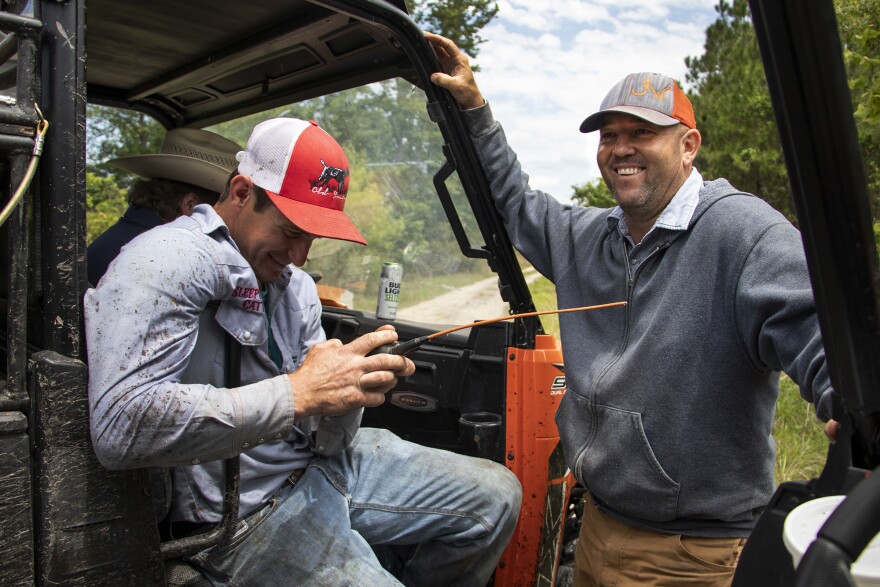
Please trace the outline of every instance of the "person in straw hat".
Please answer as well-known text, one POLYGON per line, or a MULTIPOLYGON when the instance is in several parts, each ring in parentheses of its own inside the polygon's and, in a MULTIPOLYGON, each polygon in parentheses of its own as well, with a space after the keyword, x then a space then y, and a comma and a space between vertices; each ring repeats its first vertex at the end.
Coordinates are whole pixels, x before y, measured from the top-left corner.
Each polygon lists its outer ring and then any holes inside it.
POLYGON ((139 177, 127 195, 129 206, 121 218, 92 242, 87 249, 87 274, 90 283, 97 284, 121 248, 143 232, 161 224, 169 222, 181 215, 191 215, 196 205, 203 203, 214 205, 223 189, 230 173, 236 166, 235 155, 241 149, 238 144, 215 133, 198 129, 180 128, 167 131, 158 153, 123 157, 108 162, 139 177))
POLYGON ((146 232, 123 250, 96 288, 87 290, 84 303, 88 354, 91 433, 98 460, 109 468, 172 467, 171 532, 176 538, 210 531, 221 518, 226 458, 240 455, 240 523, 232 541, 193 555, 189 560, 217 585, 424 585, 485 587, 516 525, 522 490, 516 477, 502 464, 408 443, 386 430, 359 428, 363 408, 380 405, 399 378, 413 375, 416 365, 405 357, 372 351, 398 339, 390 324, 350 341, 327 340, 321 325, 321 305, 313 279, 302 270, 314 239, 325 238, 367 244, 344 210, 349 190, 349 163, 340 145, 313 121, 279 118, 257 124, 219 201, 213 206, 197 205, 193 214, 146 232), (240 383, 226 381, 226 346, 240 346, 240 383))

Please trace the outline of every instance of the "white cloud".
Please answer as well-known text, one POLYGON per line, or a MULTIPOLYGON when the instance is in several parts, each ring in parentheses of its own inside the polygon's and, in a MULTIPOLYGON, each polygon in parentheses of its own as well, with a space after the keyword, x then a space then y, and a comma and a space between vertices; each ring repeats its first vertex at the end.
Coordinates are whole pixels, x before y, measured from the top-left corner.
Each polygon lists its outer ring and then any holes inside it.
POLYGON ((706 27, 715 19, 714 0, 499 0, 499 16, 481 32, 487 40, 475 61, 481 67, 477 79, 497 118, 505 128, 511 145, 517 153, 525 171, 531 175, 531 187, 547 191, 562 201, 569 201, 571 185, 600 177, 595 164, 596 136, 580 134, 578 127, 583 118, 595 111, 612 85, 632 71, 653 71, 667 74, 683 82, 686 70, 684 57, 702 54, 706 27))
POLYGON ((601 21, 609 18, 607 10, 595 2, 584 2, 577 0, 499 0, 499 17, 509 23, 539 31, 561 25, 601 21))

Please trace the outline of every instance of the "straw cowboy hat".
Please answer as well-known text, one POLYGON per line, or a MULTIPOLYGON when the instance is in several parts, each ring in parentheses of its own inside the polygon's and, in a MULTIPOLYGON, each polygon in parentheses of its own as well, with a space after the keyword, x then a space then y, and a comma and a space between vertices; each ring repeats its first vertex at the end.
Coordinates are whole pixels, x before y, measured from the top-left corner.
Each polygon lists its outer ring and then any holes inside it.
POLYGON ((242 149, 238 144, 219 135, 205 130, 185 128, 178 128, 167 131, 158 153, 123 157, 108 162, 113 165, 147 179, 158 178, 174 180, 199 186, 219 193, 223 191, 230 173, 237 166, 236 153, 242 149))

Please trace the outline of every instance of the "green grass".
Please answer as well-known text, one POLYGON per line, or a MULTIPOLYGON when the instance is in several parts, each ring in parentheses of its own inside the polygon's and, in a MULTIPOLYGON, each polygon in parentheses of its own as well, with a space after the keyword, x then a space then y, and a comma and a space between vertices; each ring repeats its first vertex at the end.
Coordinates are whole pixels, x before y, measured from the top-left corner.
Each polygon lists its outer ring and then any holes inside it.
MULTIPOLYGON (((552 283, 542 276, 529 285, 537 312, 557 309, 555 289, 552 283)), ((558 315, 546 315, 540 317, 541 322, 547 334, 554 334, 558 340, 559 334, 559 320, 558 315)))
MULTIPOLYGON (((801 398, 797 386, 784 374, 780 380, 780 393, 777 405, 777 412, 773 428, 773 434, 777 447, 777 456, 775 478, 777 483, 792 480, 804 480, 818 476, 824 465, 828 444, 821 422, 815 417, 812 405, 801 398)), ((535 305, 539 311, 556 309, 555 287, 542 276, 530 285, 535 305)), ((546 333, 552 333, 558 337, 559 329, 557 316, 541 316, 546 333)))
POLYGON ((773 435, 777 445, 776 478, 777 483, 790 480, 815 478, 820 474, 825 462, 828 445, 828 441, 823 432, 823 425, 816 417, 812 405, 801 397, 797 385, 783 374, 780 380, 780 394, 777 404, 777 414, 773 429, 773 435))

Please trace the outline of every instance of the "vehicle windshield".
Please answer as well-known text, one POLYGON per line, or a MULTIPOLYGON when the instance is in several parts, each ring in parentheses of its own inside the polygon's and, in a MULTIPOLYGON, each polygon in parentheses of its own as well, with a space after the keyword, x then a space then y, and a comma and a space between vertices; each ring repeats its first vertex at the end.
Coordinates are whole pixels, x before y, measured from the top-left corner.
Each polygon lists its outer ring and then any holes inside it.
MULTIPOLYGON (((345 211, 367 240, 368 246, 328 239, 316 239, 304 270, 319 275, 319 295, 354 309, 375 312, 380 291, 380 274, 384 263, 400 264, 403 270, 397 313, 399 318, 432 323, 453 323, 503 315, 508 311, 498 292, 497 283, 484 260, 468 259, 460 250, 432 181, 435 174, 444 163, 440 129, 428 119, 423 92, 400 78, 325 96, 208 128, 245 144, 250 129, 262 120, 278 116, 315 120, 341 143, 350 161, 350 185, 345 211), (483 306, 472 307, 478 296, 483 306)), ((484 244, 456 173, 445 183, 473 248, 484 244)))
MULTIPOLYGON (((365 237, 369 246, 328 239, 315 240, 304 270, 318 278, 319 295, 329 304, 375 313, 379 296, 380 274, 384 263, 401 264, 403 272, 398 301, 397 318, 425 323, 456 324, 508 314, 508 305, 501 300, 496 277, 483 259, 468 259, 461 251, 434 186, 434 176, 445 163, 441 131, 427 116, 425 95, 420 89, 401 79, 392 79, 251 115, 207 128, 244 146, 252 129, 261 121, 276 117, 290 117, 315 120, 342 144, 350 163, 350 182, 345 211, 365 237)), ((444 182, 472 248, 483 247, 483 240, 457 174, 453 174, 444 182)), ((89 155, 98 156, 92 148, 89 155)))

